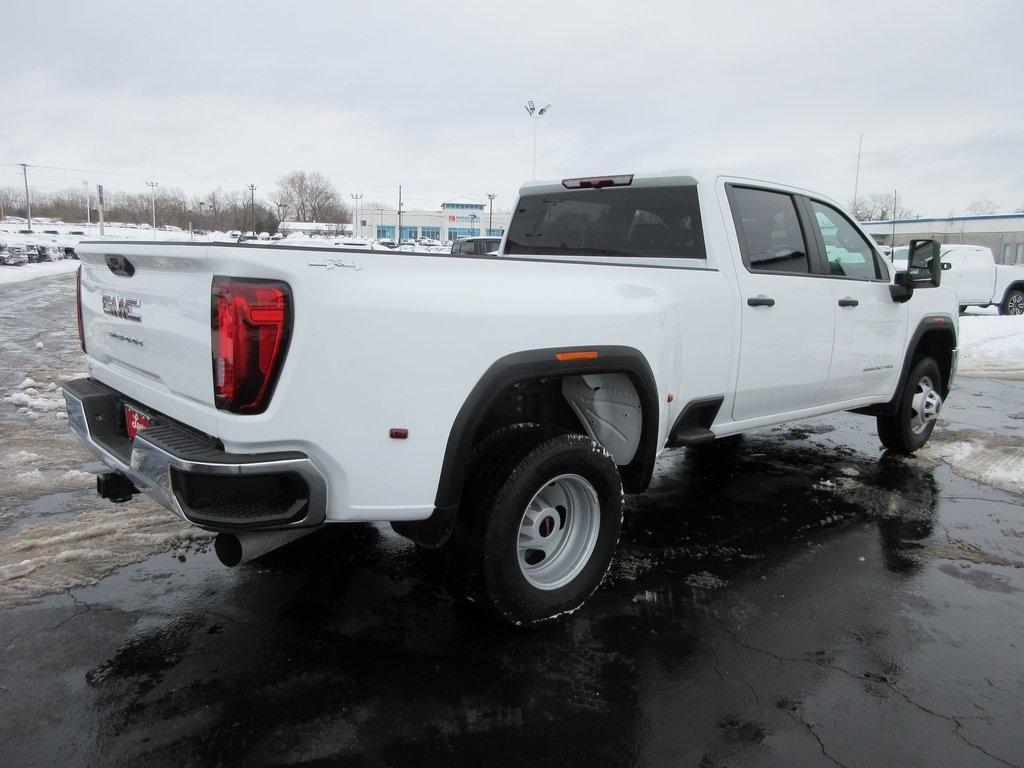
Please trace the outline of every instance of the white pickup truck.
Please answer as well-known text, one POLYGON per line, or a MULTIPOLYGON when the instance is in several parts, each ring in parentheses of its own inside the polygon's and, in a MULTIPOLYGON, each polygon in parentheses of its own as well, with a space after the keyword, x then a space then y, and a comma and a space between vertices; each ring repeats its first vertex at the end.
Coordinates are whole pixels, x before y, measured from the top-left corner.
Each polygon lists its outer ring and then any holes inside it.
MULTIPOLYGON (((983 246, 960 244, 941 245, 940 255, 943 272, 943 283, 955 292, 961 313, 969 306, 996 306, 1002 315, 1024 315, 1024 265, 1006 265, 996 264, 991 249, 983 246)), ((892 257, 894 264, 905 267, 908 254, 908 245, 893 250, 892 257)))
POLYGON ((216 549, 223 562, 234 565, 331 522, 386 521, 449 568, 454 586, 507 621, 528 626, 580 607, 606 574, 620 533, 624 494, 645 491, 660 452, 801 418, 847 410, 876 416, 880 441, 893 452, 910 453, 927 441, 956 369, 958 321, 955 296, 939 284, 938 244, 929 240, 914 242, 910 271, 897 273, 838 204, 812 191, 704 171, 690 175, 621 175, 525 185, 498 253, 483 256, 300 249, 264 244, 92 242, 80 246, 79 321, 89 376, 64 386, 70 427, 112 471, 97 478, 100 495, 123 502, 142 491, 194 524, 219 533, 216 549))

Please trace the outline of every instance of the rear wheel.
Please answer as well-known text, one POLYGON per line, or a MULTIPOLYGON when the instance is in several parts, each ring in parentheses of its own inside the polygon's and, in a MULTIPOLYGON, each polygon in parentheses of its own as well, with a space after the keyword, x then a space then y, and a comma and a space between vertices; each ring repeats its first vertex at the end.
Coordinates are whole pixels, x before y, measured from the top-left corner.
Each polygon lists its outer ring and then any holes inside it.
POLYGON ((1000 308, 1000 313, 1004 315, 1020 315, 1024 314, 1024 291, 1017 289, 1013 289, 1007 296, 1000 308))
POLYGON ((452 539, 444 549, 452 575, 458 575, 457 589, 507 622, 519 625, 539 625, 580 607, 601 582, 609 566, 621 531, 622 509, 622 486, 618 470, 611 456, 590 437, 579 434, 554 435, 536 427, 498 441, 467 492, 452 539))
POLYGON ((883 445, 891 452, 902 454, 911 454, 925 444, 933 431, 942 403, 941 375, 937 364, 931 357, 920 358, 914 365, 903 389, 896 413, 877 417, 878 434, 883 445))

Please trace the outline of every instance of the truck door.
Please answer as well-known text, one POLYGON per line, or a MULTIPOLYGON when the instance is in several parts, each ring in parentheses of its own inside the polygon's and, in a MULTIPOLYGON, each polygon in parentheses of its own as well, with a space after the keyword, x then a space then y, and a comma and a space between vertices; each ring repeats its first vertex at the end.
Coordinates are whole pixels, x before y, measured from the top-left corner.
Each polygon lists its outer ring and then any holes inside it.
POLYGON ((821 405, 833 352, 835 307, 828 281, 812 275, 806 215, 794 195, 779 191, 729 184, 727 190, 742 261, 737 270, 740 290, 741 338, 733 417, 736 421, 781 414, 821 405))
POLYGON ((831 279, 822 281, 829 284, 836 312, 835 346, 824 396, 827 402, 836 403, 868 396, 886 396, 894 390, 900 372, 908 313, 907 305, 894 302, 889 291, 889 274, 876 250, 844 214, 829 204, 814 200, 807 200, 808 210, 821 259, 817 268, 831 279))

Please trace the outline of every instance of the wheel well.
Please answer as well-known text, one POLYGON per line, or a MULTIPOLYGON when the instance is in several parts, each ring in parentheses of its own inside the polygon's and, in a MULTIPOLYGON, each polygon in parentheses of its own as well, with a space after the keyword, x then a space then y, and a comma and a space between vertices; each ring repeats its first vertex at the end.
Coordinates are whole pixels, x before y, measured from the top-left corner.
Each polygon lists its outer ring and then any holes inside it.
MULTIPOLYGON (((395 531, 425 546, 438 548, 447 540, 459 509, 470 454, 475 444, 506 424, 533 421, 561 426, 572 431, 589 431, 563 393, 563 381, 572 377, 601 380, 605 376, 618 397, 626 388, 617 385, 626 377, 631 385, 633 401, 629 403, 641 415, 635 447, 627 464, 618 466, 626 493, 642 493, 650 483, 656 458, 660 415, 659 394, 653 373, 643 353, 632 347, 609 345, 605 346, 534 349, 507 355, 491 365, 469 393, 451 428, 439 477, 434 513, 426 520, 391 523, 395 531)), ((596 398, 600 418, 600 409, 616 402, 611 396, 596 398)), ((582 410, 579 395, 586 394, 577 388, 573 404, 582 410)))
POLYGON ((1015 281, 1007 286, 1003 296, 999 303, 1000 308, 1004 306, 1011 292, 1015 290, 1020 290, 1024 291, 1024 281, 1015 281))
POLYGON ((956 345, 955 335, 950 328, 940 328, 926 331, 917 342, 912 354, 912 361, 925 357, 930 357, 935 360, 943 377, 942 388, 943 398, 947 396, 949 392, 953 360, 953 350, 956 345))

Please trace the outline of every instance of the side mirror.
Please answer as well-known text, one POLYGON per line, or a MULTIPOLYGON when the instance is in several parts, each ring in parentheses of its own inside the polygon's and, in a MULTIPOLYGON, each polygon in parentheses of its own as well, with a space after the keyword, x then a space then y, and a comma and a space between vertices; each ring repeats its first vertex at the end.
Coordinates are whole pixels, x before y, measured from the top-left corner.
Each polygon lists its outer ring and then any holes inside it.
POLYGON ((908 271, 915 285, 922 286, 931 285, 936 287, 940 286, 942 266, 940 259, 940 244, 934 240, 923 240, 911 240, 909 245, 908 262, 908 271))
POLYGON ((914 281, 910 272, 904 271, 896 273, 894 277, 894 284, 889 286, 891 296, 894 302, 899 303, 903 303, 909 301, 913 294, 914 290, 914 281))

